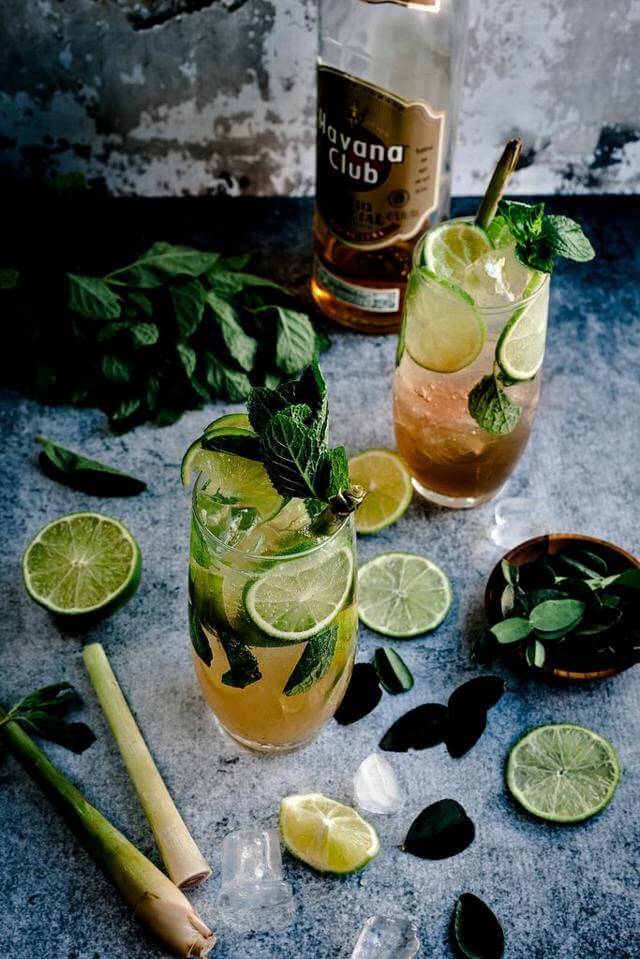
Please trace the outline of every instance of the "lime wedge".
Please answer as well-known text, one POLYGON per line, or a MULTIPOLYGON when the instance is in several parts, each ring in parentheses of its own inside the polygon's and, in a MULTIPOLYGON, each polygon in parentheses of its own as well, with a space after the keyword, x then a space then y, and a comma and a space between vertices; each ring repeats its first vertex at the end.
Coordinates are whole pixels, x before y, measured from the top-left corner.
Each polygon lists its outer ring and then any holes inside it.
POLYGON ((448 577, 438 566, 425 557, 409 553, 394 552, 381 554, 364 565, 359 572, 359 615, 362 622, 371 629, 386 636, 400 638, 410 638, 434 629, 443 621, 452 604, 452 591, 448 577))
POLYGON ((352 588, 353 570, 353 558, 349 548, 343 547, 324 556, 320 551, 314 556, 282 562, 274 566, 248 586, 244 599, 246 611, 252 622, 270 636, 292 642, 299 642, 312 636, 330 624, 344 604, 352 588))
POLYGON ((273 487, 262 463, 232 454, 206 451, 199 452, 197 460, 197 467, 204 475, 208 481, 206 493, 220 492, 226 497, 235 499, 234 506, 240 508, 256 508, 261 520, 269 519, 278 513, 286 501, 273 487))
POLYGON ((202 442, 204 438, 215 434, 228 435, 242 435, 251 431, 247 413, 230 413, 222 416, 211 422, 204 430, 201 436, 196 439, 188 448, 183 457, 181 465, 181 476, 182 484, 186 486, 191 484, 194 474, 200 470, 203 459, 208 453, 202 450, 202 442))
POLYGON ((455 372, 471 364, 479 356, 485 341, 487 332, 484 320, 471 298, 464 291, 448 281, 440 279, 423 267, 414 270, 409 278, 404 317, 404 341, 405 347, 415 362, 422 367, 436 372, 447 373, 455 372))
POLYGON ((537 296, 533 295, 545 278, 539 274, 535 274, 525 292, 525 297, 533 296, 532 300, 516 310, 501 332, 496 348, 496 359, 503 372, 513 380, 524 381, 533 379, 541 367, 544 357, 548 309, 548 297, 542 293, 537 296))
POLYGON ((621 777, 621 768, 615 749, 605 738, 586 728, 571 724, 553 724, 538 727, 530 731, 514 746, 509 754, 506 767, 506 783, 513 797, 529 812, 542 819, 562 823, 576 823, 597 814, 611 801, 621 777))
POLYGON ((468 266, 484 254, 492 250, 492 245, 485 232, 479 227, 469 222, 450 221, 442 224, 429 231, 426 236, 422 253, 423 264, 440 279, 446 279, 462 287, 468 266))
POLYGON ((99 513, 85 512, 60 517, 42 528, 26 549, 22 562, 23 577, 28 594, 35 601, 53 613, 69 616, 89 614, 109 615, 129 600, 138 588, 141 576, 141 555, 138 545, 132 535, 119 521, 99 513))
POLYGON ((361 453, 349 460, 349 469, 351 481, 367 489, 367 495, 356 514, 356 528, 359 533, 366 534, 378 532, 398 520, 404 513, 411 502, 412 492, 411 476, 401 457, 397 453, 384 449, 371 449, 361 453))
POLYGON ((287 796, 280 802, 279 825, 282 842, 291 854, 312 868, 322 872, 344 874, 356 872, 368 864, 379 853, 380 845, 375 829, 350 807, 317 793, 287 796))

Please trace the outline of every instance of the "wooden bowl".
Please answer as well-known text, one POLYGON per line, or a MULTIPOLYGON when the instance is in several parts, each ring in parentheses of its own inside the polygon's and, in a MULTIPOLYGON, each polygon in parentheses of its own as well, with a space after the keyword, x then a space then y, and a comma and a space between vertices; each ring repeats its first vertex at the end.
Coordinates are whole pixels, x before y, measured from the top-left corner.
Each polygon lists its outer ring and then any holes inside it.
MULTIPOLYGON (((613 572, 631 567, 640 568, 640 560, 625 550, 610 542, 586 535, 574 533, 550 533, 531 539, 508 551, 502 558, 517 566, 533 561, 544 555, 552 556, 568 546, 585 547, 603 555, 611 566, 613 572)), ((572 682, 584 682, 607 678, 627 670, 634 663, 623 663, 590 671, 580 671, 546 665, 541 666, 540 671, 551 677, 572 682)), ((485 595, 485 610, 492 626, 503 618, 500 601, 505 584, 500 561, 495 566, 488 580, 485 595)))

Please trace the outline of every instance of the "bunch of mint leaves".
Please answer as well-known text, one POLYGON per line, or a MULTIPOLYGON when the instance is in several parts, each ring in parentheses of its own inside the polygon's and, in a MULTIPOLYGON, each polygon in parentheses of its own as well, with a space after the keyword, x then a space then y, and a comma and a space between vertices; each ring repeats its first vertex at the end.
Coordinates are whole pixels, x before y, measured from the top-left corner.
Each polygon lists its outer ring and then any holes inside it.
MULTIPOLYGON (((500 235, 508 229, 516 242, 515 253, 519 261, 526 267, 550 274, 553 270, 556 258, 560 257, 580 262, 587 262, 594 258, 595 252, 592 245, 577 222, 565 216, 544 214, 545 203, 532 205, 519 202, 502 200, 498 206, 499 213, 492 221, 487 230, 490 237, 500 235)), ((471 416, 486 431, 495 435, 507 435, 515 429, 522 413, 522 407, 512 400, 504 390, 516 382, 508 377, 496 362, 493 372, 485 376, 473 387, 468 398, 468 408, 471 416)))
POLYGON ((236 454, 262 462, 275 489, 284 496, 305 499, 312 513, 321 513, 327 503, 335 517, 354 511, 363 499, 364 493, 359 487, 350 485, 348 462, 345 447, 328 447, 328 407, 326 383, 315 358, 298 378, 285 381, 276 388, 256 387, 250 392, 247 407, 252 432, 245 437, 211 435, 203 437, 202 444, 205 449, 236 454))
POLYGON ((76 753, 81 753, 95 742, 96 737, 88 726, 81 722, 69 722, 66 718, 68 711, 82 702, 74 686, 66 682, 60 682, 38 689, 23 698, 0 718, 0 728, 10 722, 17 722, 28 732, 48 741, 53 742, 76 753))
POLYGON ((186 409, 197 408, 220 396, 234 403, 246 399, 254 385, 277 386, 283 378, 301 371, 328 345, 328 337, 313 326, 308 316, 295 308, 288 290, 274 282, 246 271, 249 256, 227 256, 158 241, 133 262, 100 277, 68 273, 42 292, 35 279, 10 268, 0 271, 0 299, 5 317, 10 317, 10 346, 5 353, 1 377, 7 384, 44 401, 100 408, 108 417, 112 428, 120 433, 147 419, 161 426, 175 422, 186 409))

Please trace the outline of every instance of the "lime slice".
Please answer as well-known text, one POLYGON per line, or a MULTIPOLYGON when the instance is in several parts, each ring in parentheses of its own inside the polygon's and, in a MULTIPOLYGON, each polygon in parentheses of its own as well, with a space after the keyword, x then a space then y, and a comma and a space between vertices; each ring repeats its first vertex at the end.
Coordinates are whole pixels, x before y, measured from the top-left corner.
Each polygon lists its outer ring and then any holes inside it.
POLYGON ((492 250, 492 245, 483 229, 469 222, 450 221, 437 226, 426 234, 422 255, 423 264, 439 278, 448 280, 458 285, 464 285, 464 277, 468 266, 484 254, 492 250))
POLYGON ((356 528, 359 533, 366 534, 378 532, 398 520, 405 512, 411 502, 412 492, 411 476, 401 457, 394 452, 384 449, 372 449, 361 453, 349 461, 350 479, 355 483, 365 488, 368 494, 356 514, 356 528))
POLYGON ((340 874, 353 873, 363 868, 379 853, 380 845, 375 829, 350 807, 317 793, 287 796, 280 802, 279 826, 282 842, 291 854, 309 866, 319 871, 340 874))
POLYGON ((485 341, 487 332, 484 320, 471 299, 464 291, 446 280, 439 279, 432 273, 423 267, 413 270, 409 280, 406 301, 404 323, 404 345, 414 361, 422 367, 436 372, 447 373, 455 372, 471 364, 479 356, 485 341))
POLYGON ((251 621, 268 635, 293 642, 299 642, 310 637, 329 625, 343 606, 352 588, 353 570, 353 560, 351 550, 346 546, 325 555, 319 550, 316 555, 295 560, 285 561, 274 566, 248 586, 244 599, 246 610, 251 621))
POLYGON ((194 474, 199 471, 204 457, 208 456, 207 451, 202 451, 202 442, 204 438, 218 433, 228 435, 241 435, 251 431, 247 413, 230 413, 222 416, 213 421, 204 429, 203 434, 190 445, 183 457, 181 465, 181 476, 182 484, 186 486, 191 484, 194 474))
POLYGON ((22 562, 23 577, 28 594, 35 601, 53 613, 69 616, 88 614, 108 615, 128 601, 138 588, 141 576, 141 554, 137 543, 125 526, 113 518, 95 512, 83 512, 60 517, 42 528, 26 549, 22 562))
POLYGON ((571 724, 553 724, 537 727, 526 734, 512 749, 508 757, 506 769, 506 783, 513 797, 529 812, 542 819, 563 823, 574 823, 588 818, 599 812, 611 801, 621 777, 621 769, 617 755, 611 743, 598 734, 586 728, 571 724))
POLYGON ((197 467, 204 475, 208 481, 206 493, 220 492, 226 497, 235 499, 234 506, 238 508, 251 508, 256 509, 262 521, 274 516, 282 509, 285 500, 273 487, 262 463, 232 454, 206 451, 200 451, 196 461, 197 467))
MULTIPOLYGON (((522 381, 533 379, 541 367, 544 357, 547 324, 548 306, 547 296, 541 294, 528 303, 516 310, 501 332, 496 348, 496 358, 503 372, 513 380, 522 381)), ((544 280, 543 276, 536 274, 525 291, 525 298, 534 294, 544 280)))
POLYGON ((400 638, 410 638, 434 629, 443 621, 452 604, 452 590, 448 577, 439 567, 425 557, 409 553, 394 552, 381 554, 364 565, 359 572, 359 615, 362 622, 371 629, 386 636, 400 638))

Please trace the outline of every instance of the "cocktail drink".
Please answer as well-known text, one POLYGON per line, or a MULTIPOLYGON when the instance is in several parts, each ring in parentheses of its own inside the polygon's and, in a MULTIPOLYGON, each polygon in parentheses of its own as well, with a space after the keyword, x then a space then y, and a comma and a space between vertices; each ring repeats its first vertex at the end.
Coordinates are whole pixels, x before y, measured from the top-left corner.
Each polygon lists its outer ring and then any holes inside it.
MULTIPOLYGON (((237 413, 216 422, 191 453, 189 470, 198 470, 193 492, 189 581, 189 618, 195 668, 202 692, 222 728, 241 743, 262 750, 288 750, 312 740, 337 709, 350 679, 357 641, 355 525, 352 512, 340 510, 332 489, 331 506, 322 502, 322 479, 306 478, 318 498, 283 495, 272 483, 282 462, 268 471, 260 460, 231 452, 240 440, 256 458, 269 442, 263 438, 259 444, 246 416, 237 413)), ((327 474, 327 461, 321 450, 317 476, 327 474)), ((280 428, 288 414, 282 413, 266 430, 280 428)), ((286 473, 285 492, 293 474, 286 473)), ((342 459, 344 451, 329 451, 342 459)))
POLYGON ((431 229, 417 245, 407 291, 394 380, 394 416, 397 445, 411 472, 416 490, 430 502, 456 508, 472 507, 493 498, 507 480, 526 447, 538 404, 548 316, 550 274, 556 254, 578 260, 591 260, 594 251, 578 225, 565 217, 544 215, 544 204, 501 203, 497 214, 496 180, 501 191, 516 162, 520 144, 516 142, 507 146, 476 220, 455 219, 431 229))
POLYGON ((549 276, 525 268, 515 259, 513 239, 499 249, 482 249, 482 237, 478 238, 479 256, 461 271, 460 287, 444 283, 421 264, 428 235, 417 247, 416 260, 409 287, 394 386, 394 415, 397 446, 412 472, 415 489, 426 498, 444 506, 469 507, 484 502, 496 494, 508 478, 526 447, 538 404, 549 300, 549 276), (506 422, 480 424, 470 411, 470 397, 485 377, 493 377, 497 366, 496 382, 513 416, 506 422), (517 360, 522 350, 535 351, 535 369, 527 368, 513 382, 496 360, 498 342, 511 323, 520 327, 510 338, 510 350, 517 360))

